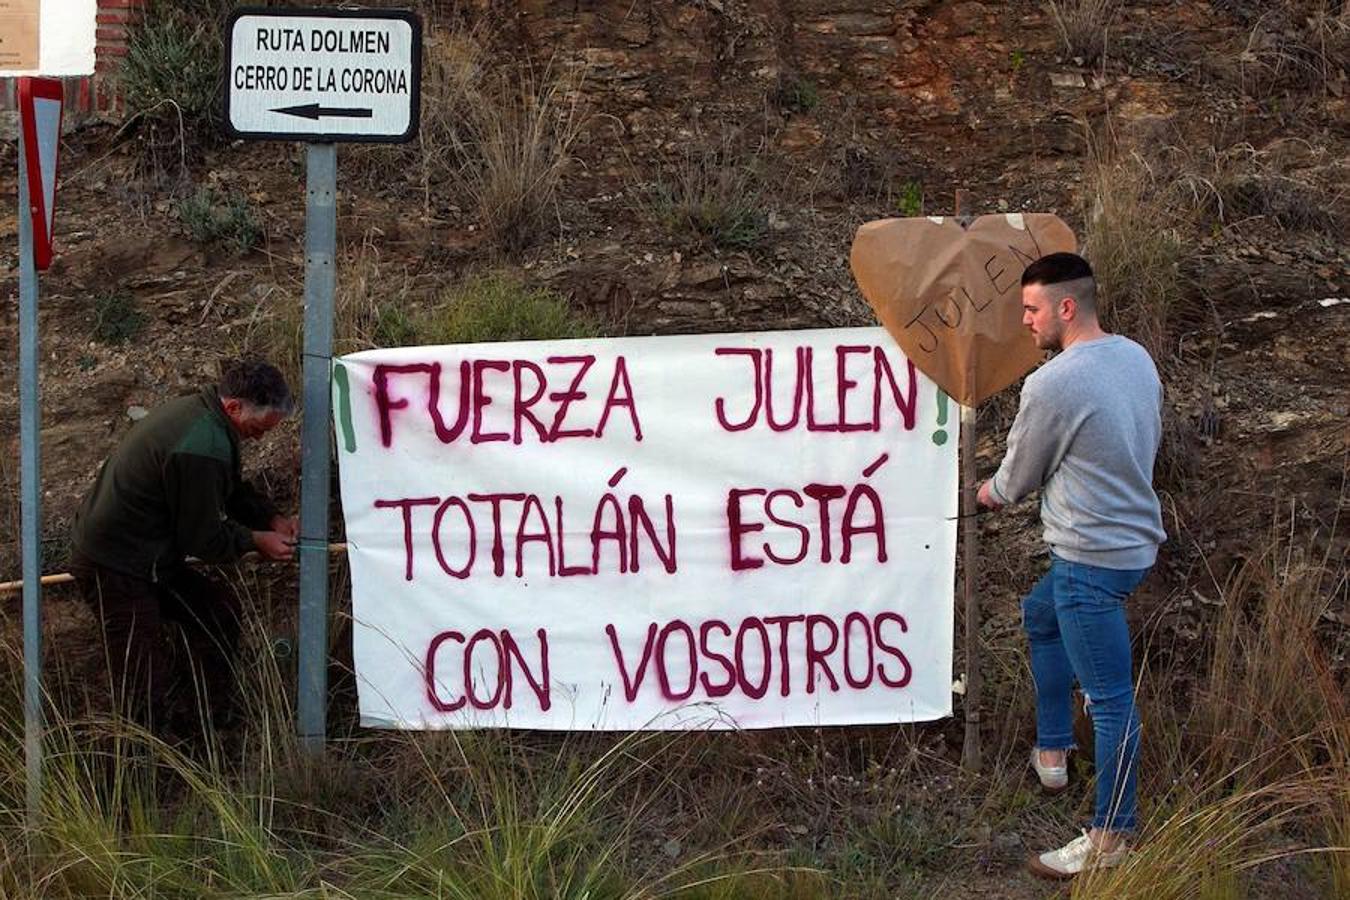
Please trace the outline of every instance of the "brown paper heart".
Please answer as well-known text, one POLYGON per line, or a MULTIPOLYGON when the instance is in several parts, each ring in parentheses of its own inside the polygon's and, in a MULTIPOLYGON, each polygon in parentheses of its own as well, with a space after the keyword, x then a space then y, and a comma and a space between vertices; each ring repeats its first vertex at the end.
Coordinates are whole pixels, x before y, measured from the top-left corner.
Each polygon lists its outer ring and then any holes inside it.
POLYGON ((1020 277, 1027 265, 1048 253, 1076 250, 1076 239, 1067 225, 1051 213, 983 215, 963 229, 955 218, 915 218, 879 220, 861 225, 851 248, 851 265, 857 283, 884 326, 919 369, 962 405, 973 406, 1023 377, 1044 357, 1022 322, 1020 277))

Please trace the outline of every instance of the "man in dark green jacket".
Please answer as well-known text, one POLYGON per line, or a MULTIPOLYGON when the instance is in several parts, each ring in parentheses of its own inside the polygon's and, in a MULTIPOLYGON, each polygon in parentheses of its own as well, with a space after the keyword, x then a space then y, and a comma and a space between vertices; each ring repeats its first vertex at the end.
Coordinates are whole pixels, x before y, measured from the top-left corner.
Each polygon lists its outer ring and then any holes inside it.
POLYGON ((241 478, 239 440, 260 438, 292 412, 293 398, 281 372, 265 362, 248 359, 223 363, 219 385, 164 403, 135 425, 107 460, 76 517, 72 533, 72 570, 82 594, 101 619, 114 695, 121 710, 148 727, 186 709, 188 700, 198 700, 218 724, 231 715, 233 696, 232 666, 240 632, 240 604, 232 589, 187 566, 187 556, 211 563, 229 563, 254 550, 274 561, 292 557, 298 527, 241 478), (175 670, 175 643, 166 623, 180 624, 192 662, 191 674, 175 670))

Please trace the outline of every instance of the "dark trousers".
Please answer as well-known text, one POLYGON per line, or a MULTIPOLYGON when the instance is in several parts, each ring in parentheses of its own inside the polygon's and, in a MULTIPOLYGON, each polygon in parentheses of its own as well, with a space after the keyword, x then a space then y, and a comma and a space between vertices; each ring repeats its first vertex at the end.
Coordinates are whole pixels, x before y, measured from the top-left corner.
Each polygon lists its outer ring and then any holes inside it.
POLYGON ((233 666, 240 635, 240 604, 232 589, 200 573, 181 566, 155 582, 115 572, 76 557, 71 567, 81 593, 101 622, 112 692, 119 711, 151 730, 178 732, 201 720, 203 712, 217 727, 226 723, 233 714, 235 686, 233 666))

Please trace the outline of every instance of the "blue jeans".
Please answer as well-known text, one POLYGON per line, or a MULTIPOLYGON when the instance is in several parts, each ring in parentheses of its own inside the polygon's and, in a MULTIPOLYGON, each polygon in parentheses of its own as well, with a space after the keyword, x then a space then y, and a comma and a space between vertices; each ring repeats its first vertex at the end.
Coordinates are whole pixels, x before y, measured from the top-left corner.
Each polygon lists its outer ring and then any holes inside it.
POLYGON ((1150 570, 1116 570, 1068 561, 1051 553, 1051 569, 1040 579, 1023 601, 1023 623, 1029 639, 1031 667, 1036 689, 1037 715, 1037 746, 1042 749, 1067 749, 1073 746, 1072 688, 1075 676, 1085 695, 1094 730, 1097 785, 1093 827, 1127 832, 1136 828, 1136 784, 1140 723, 1135 705, 1130 639, 1123 603, 1150 570))

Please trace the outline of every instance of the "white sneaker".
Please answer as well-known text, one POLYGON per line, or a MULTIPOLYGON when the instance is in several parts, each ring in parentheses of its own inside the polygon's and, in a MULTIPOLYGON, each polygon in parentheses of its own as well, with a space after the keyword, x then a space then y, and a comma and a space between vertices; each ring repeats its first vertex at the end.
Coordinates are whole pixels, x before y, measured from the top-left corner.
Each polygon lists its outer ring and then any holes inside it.
POLYGON ((1066 751, 1066 764, 1059 766, 1044 766, 1040 761, 1040 750, 1034 746, 1031 751, 1031 765, 1046 793, 1051 794, 1058 794, 1065 790, 1068 784, 1067 759, 1066 751))
POLYGON ((1123 842, 1113 851, 1102 851, 1096 847, 1087 831, 1083 831, 1082 835, 1063 847, 1031 858, 1028 862, 1028 868, 1034 874, 1041 877, 1062 880, 1067 880, 1088 869, 1116 867, 1124 861, 1129 851, 1128 846, 1123 842))

